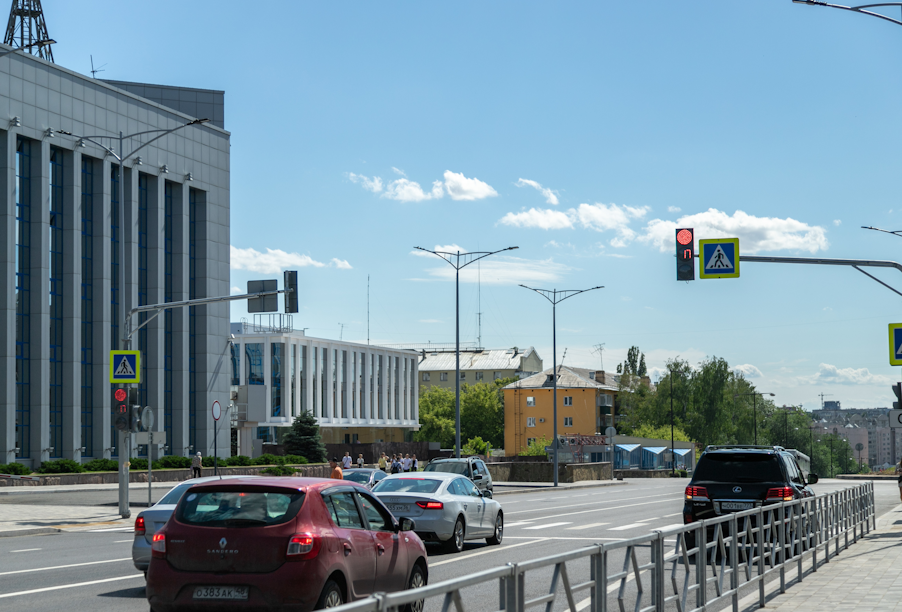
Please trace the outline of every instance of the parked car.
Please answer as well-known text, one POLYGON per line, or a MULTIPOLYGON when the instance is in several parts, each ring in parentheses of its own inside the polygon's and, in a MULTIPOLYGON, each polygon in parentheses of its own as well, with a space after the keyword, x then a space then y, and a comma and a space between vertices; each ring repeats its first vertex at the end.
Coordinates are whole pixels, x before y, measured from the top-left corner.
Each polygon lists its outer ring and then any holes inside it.
POLYGON ((402 516, 398 521, 368 489, 354 482, 311 478, 276 477, 272 478, 239 478, 198 484, 186 490, 169 522, 153 536, 152 558, 147 576, 146 596, 153 611, 164 612, 183 608, 216 610, 235 609, 297 610, 302 611, 332 607, 368 596, 376 591, 392 592, 426 585, 428 576, 425 547, 415 532, 414 520, 402 516))
MULTIPOLYGON (((236 478, 236 476, 213 476, 192 479, 181 482, 164 495, 156 504, 138 514, 134 526, 134 536, 132 548, 132 557, 135 567, 146 574, 150 563, 151 555, 151 547, 153 535, 166 524, 183 494, 191 487, 200 483, 225 479, 236 478)), ((254 478, 251 476, 245 476, 242 478, 254 478)))
POLYGON ((491 491, 480 491, 470 479, 454 473, 433 471, 415 474, 397 474, 388 476, 375 486, 373 491, 395 516, 410 517, 416 521, 416 533, 425 541, 440 542, 448 552, 461 552, 465 540, 485 539, 490 545, 498 545, 502 542, 504 525, 501 505, 493 499, 491 491))
POLYGON ((343 471, 343 479, 362 484, 368 488, 372 489, 374 485, 387 476, 385 472, 380 469, 368 468, 350 468, 343 471))
POLYGON ((463 457, 461 458, 440 458, 432 460, 423 470, 425 472, 442 472, 458 474, 465 476, 474 482, 480 490, 493 491, 493 484, 491 476, 484 462, 477 457, 463 457))

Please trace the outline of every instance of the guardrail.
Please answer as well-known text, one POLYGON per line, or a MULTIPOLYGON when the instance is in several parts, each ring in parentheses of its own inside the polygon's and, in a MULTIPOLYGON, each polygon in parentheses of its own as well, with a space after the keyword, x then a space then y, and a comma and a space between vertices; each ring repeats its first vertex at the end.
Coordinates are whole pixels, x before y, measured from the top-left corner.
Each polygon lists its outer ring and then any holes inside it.
POLYGON ((867 484, 806 499, 772 504, 687 525, 658 530, 639 537, 591 546, 521 563, 510 564, 412 590, 372 596, 334 609, 338 612, 395 612, 410 605, 438 603, 441 611, 521 612, 540 605, 550 612, 558 598, 569 612, 606 612, 612 608, 609 596, 613 595, 619 612, 629 609, 636 612, 659 611, 674 607, 680 612, 693 612, 729 602, 734 612, 738 610, 740 588, 757 584, 759 608, 765 606, 765 579, 778 574, 781 593, 785 592, 787 572, 794 567, 800 583, 803 579, 807 559, 813 572, 876 526, 873 483, 867 484), (465 590, 486 585, 497 581, 498 607, 488 604, 483 591, 474 602, 468 601, 465 590), (577 596, 584 593, 589 596, 578 603, 577 596), (666 552, 668 542, 675 544, 671 552, 666 552), (545 589, 540 574, 545 574, 545 589))

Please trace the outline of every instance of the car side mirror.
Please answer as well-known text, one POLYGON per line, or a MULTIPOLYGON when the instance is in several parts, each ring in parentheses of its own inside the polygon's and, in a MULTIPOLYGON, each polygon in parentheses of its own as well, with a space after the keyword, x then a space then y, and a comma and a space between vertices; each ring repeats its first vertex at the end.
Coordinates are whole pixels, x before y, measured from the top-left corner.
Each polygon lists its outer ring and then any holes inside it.
POLYGON ((482 492, 482 496, 485 498, 493 499, 493 495, 492 491, 488 490, 486 490, 482 492))
POLYGON ((807 480, 808 484, 815 484, 817 483, 819 479, 817 475, 812 473, 809 475, 807 480))
POLYGON ((399 528, 401 532, 415 531, 416 526, 414 520, 406 517, 402 517, 399 521, 399 528))

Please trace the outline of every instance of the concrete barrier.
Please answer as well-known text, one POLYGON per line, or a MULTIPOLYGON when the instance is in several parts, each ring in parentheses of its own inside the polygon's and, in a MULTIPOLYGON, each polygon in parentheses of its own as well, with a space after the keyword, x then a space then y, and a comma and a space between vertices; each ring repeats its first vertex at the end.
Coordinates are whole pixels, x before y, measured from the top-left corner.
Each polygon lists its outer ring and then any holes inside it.
MULTIPOLYGON (((494 482, 553 482, 553 464, 547 461, 539 462, 518 462, 494 462, 486 464, 494 482)), ((610 462, 595 463, 559 464, 558 482, 571 483, 590 480, 612 480, 612 467, 610 462)))
POLYGON ((634 470, 614 470, 614 477, 618 479, 649 478, 669 478, 671 475, 671 470, 667 469, 661 470, 642 470, 638 469, 634 470))

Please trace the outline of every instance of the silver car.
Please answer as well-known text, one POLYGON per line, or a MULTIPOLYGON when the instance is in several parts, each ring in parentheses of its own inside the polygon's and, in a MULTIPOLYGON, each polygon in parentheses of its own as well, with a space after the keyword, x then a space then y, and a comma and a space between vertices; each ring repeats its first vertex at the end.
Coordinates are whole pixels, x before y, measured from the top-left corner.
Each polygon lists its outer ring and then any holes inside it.
POLYGON ((395 517, 408 517, 415 521, 415 532, 425 542, 440 542, 448 552, 461 552, 465 541, 485 538, 489 545, 500 545, 503 535, 503 512, 500 504, 492 498, 491 491, 480 491, 470 479, 460 475, 446 472, 420 472, 387 476, 373 488, 373 493, 385 504, 395 517))
MULTIPOLYGON (((211 476, 191 479, 181 482, 172 489, 158 502, 146 510, 139 513, 135 520, 132 556, 135 567, 146 575, 151 560, 151 546, 154 533, 163 527, 169 519, 185 491, 196 484, 209 481, 239 477, 239 476, 211 476)), ((249 476, 240 476, 245 479, 249 476)))
POLYGON ((380 481, 388 475, 379 468, 351 468, 343 470, 343 479, 355 482, 363 485, 371 489, 380 481))

